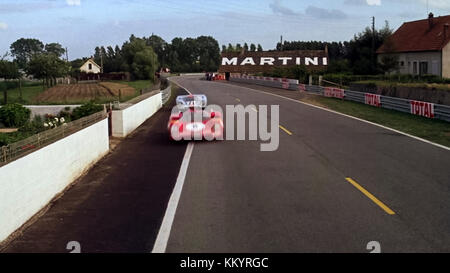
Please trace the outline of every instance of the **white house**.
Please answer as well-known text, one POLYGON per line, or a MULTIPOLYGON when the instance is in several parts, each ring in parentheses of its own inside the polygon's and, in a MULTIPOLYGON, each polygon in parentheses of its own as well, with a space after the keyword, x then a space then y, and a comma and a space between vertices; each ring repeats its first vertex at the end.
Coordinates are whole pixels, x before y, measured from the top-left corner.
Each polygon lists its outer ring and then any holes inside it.
POLYGON ((102 69, 101 68, 97 63, 95 63, 93 59, 89 59, 80 67, 80 71, 83 72, 88 73, 97 74, 101 73, 102 69))
POLYGON ((399 70, 397 71, 401 74, 406 74, 421 75, 430 74, 440 76, 446 78, 450 78, 450 32, 449 28, 450 22, 450 15, 437 17, 430 13, 428 19, 404 23, 390 38, 389 42, 382 45, 377 51, 379 60, 385 55, 390 55, 398 57, 399 70))

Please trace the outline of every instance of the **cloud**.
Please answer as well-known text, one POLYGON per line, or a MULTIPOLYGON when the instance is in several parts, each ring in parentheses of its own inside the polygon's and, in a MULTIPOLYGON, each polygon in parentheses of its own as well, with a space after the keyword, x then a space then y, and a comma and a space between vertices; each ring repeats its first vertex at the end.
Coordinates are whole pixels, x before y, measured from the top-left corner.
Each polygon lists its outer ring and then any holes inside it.
MULTIPOLYGON (((450 1, 448 0, 428 0, 428 3, 430 7, 432 7, 440 9, 450 9, 450 1)), ((427 4, 427 0, 420 0, 423 4, 427 4)))
POLYGON ((367 5, 367 1, 365 0, 345 0, 344 3, 346 5, 361 6, 365 6, 367 5))
POLYGON ((347 16, 343 11, 335 9, 330 10, 313 6, 308 6, 306 10, 305 11, 306 15, 308 15, 321 19, 345 19, 348 17, 347 16))
POLYGON ((53 7, 53 4, 48 2, 44 2, 34 3, 29 2, 27 3, 2 3, 0 6, 0 14, 3 13, 8 13, 6 14, 15 13, 21 13, 34 11, 38 10, 42 10, 49 9, 53 7))
POLYGON ((289 8, 284 6, 281 4, 281 0, 274 0, 269 6, 272 10, 274 14, 286 15, 290 16, 295 15, 298 13, 289 8))
POLYGON ((81 0, 66 0, 66 3, 70 6, 80 6, 81 4, 81 0))
POLYGON ((381 0, 366 0, 367 4, 371 6, 380 6, 381 4, 381 0))
POLYGON ((287 16, 302 15, 310 16, 315 18, 324 19, 344 19, 348 17, 343 11, 335 9, 330 9, 332 10, 317 7, 313 6, 308 6, 304 12, 305 13, 295 11, 289 8, 282 5, 281 0, 274 0, 269 6, 272 10, 274 14, 287 16))
POLYGON ((0 30, 5 30, 9 27, 8 26, 6 23, 0 22, 0 30))
POLYGON ((398 14, 399 17, 403 19, 423 19, 423 14, 419 13, 409 12, 402 12, 398 14))
MULTIPOLYGON (((344 3, 345 5, 362 6, 368 6, 366 5, 373 6, 380 6, 381 4, 381 0, 345 0, 344 3)), ((409 1, 411 0, 407 0, 409 1)))

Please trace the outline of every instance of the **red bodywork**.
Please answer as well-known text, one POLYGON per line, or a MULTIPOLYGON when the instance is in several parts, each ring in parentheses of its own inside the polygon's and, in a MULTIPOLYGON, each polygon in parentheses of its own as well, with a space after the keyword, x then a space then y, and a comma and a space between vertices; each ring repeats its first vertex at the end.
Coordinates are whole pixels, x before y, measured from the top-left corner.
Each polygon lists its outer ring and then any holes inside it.
POLYGON ((168 125, 169 136, 173 140, 223 140, 223 120, 220 112, 209 112, 205 111, 200 108, 190 108, 183 112, 172 113, 169 120, 168 125), (195 114, 202 115, 202 121, 196 121, 182 116, 187 115, 194 116, 195 114))

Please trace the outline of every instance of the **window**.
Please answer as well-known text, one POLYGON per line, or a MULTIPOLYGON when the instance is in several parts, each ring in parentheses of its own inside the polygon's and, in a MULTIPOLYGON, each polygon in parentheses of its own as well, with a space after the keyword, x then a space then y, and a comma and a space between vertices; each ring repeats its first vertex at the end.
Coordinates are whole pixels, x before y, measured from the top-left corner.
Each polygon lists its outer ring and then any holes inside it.
POLYGON ((92 64, 88 64, 88 69, 91 70, 92 70, 92 64))
POLYGON ((423 75, 428 74, 428 62, 420 62, 419 66, 420 70, 420 75, 423 75))
POLYGON ((418 74, 417 63, 418 62, 413 62, 413 73, 414 75, 418 74))
POLYGON ((401 60, 400 65, 402 68, 405 64, 405 62, 403 61, 402 62, 401 60))

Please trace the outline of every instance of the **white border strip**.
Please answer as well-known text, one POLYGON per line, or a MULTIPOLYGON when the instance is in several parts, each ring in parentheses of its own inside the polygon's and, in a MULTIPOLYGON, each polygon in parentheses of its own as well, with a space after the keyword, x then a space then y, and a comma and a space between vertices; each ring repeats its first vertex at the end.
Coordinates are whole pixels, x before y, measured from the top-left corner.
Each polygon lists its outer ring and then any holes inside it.
MULTIPOLYGON (((172 193, 161 225, 156 239, 153 248, 152 253, 165 253, 171 230, 174 219, 178 205, 184 183, 187 171, 194 146, 194 142, 190 142, 187 146, 180 169, 176 182, 172 193)), ((190 94, 192 94, 189 90, 182 86, 178 82, 172 81, 183 89, 190 94)))
POLYGON ((190 142, 187 147, 180 169, 175 186, 171 195, 164 217, 153 248, 152 253, 165 253, 171 230, 177 208, 181 194, 185 179, 189 163, 194 147, 194 143, 190 142))
POLYGON ((302 104, 319 109, 326 111, 343 116, 367 123, 381 128, 395 132, 409 137, 432 145, 446 150, 450 152, 450 148, 443 145, 432 142, 416 136, 414 136, 404 132, 388 127, 359 118, 345 114, 332 110, 318 106, 307 103, 279 95, 259 90, 241 86, 234 85, 241 88, 247 89, 253 92, 257 92, 281 98, 302 104))

